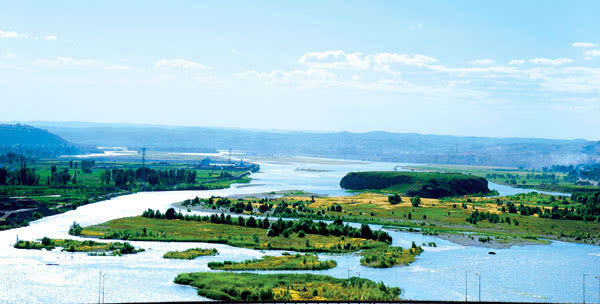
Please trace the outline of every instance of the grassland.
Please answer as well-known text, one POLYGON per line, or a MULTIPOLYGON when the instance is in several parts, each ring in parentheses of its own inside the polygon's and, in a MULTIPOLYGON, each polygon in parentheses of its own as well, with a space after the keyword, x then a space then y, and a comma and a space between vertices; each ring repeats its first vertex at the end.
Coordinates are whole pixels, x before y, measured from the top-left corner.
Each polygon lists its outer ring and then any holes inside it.
POLYGON ((362 300, 379 301, 390 300, 398 300, 401 293, 399 288, 391 288, 381 283, 376 283, 367 279, 353 277, 349 279, 340 279, 322 275, 304 274, 269 274, 214 272, 180 273, 175 279, 176 284, 188 285, 196 287, 199 295, 213 300, 230 301, 284 301, 288 300, 295 301, 304 301, 351 300, 355 301, 362 300))
POLYGON ((401 203, 391 205, 386 194, 367 192, 351 196, 341 197, 287 197, 265 201, 248 198, 244 199, 245 203, 251 202, 254 210, 259 210, 260 205, 269 204, 273 207, 264 214, 294 218, 304 218, 334 220, 338 218, 346 222, 371 223, 430 234, 448 235, 453 234, 453 241, 460 237, 465 238, 466 244, 474 244, 490 247, 506 247, 514 244, 547 243, 544 239, 600 244, 600 223, 593 221, 569 220, 559 220, 548 218, 542 218, 537 215, 524 215, 519 212, 510 213, 507 206, 511 202, 517 207, 523 206, 550 210, 555 206, 562 208, 582 208, 582 205, 566 197, 560 197, 534 193, 503 197, 459 197, 443 199, 432 199, 422 198, 419 207, 414 207, 411 202, 411 197, 401 196, 401 203), (473 223, 466 221, 475 212, 496 214, 500 220, 496 223, 484 220, 473 223))
POLYGON ((307 233, 303 236, 296 233, 288 235, 267 236, 267 229, 246 227, 234 225, 218 224, 202 221, 173 220, 138 217, 128 217, 109 221, 98 225, 86 227, 81 232, 81 236, 115 239, 150 241, 206 242, 227 244, 231 246, 255 249, 263 249, 286 250, 308 252, 350 252, 370 248, 387 246, 387 243, 365 239, 339 236, 312 234, 307 233))
POLYGON ((320 261, 316 255, 308 254, 303 255, 299 254, 292 255, 288 253, 281 256, 265 256, 260 259, 247 260, 243 262, 233 262, 229 261, 219 262, 209 262, 208 265, 209 269, 217 270, 238 271, 243 270, 323 270, 336 267, 337 263, 333 260, 320 261))
POLYGON ((486 195, 491 193, 487 186, 487 182, 484 178, 461 174, 450 174, 426 172, 405 172, 383 171, 372 171, 368 172, 351 172, 344 176, 340 183, 341 188, 353 190, 382 190, 388 192, 402 193, 411 196, 417 196, 429 198, 436 198, 479 194, 486 195))
POLYGON ((213 249, 192 248, 182 251, 170 251, 164 254, 162 258, 171 259, 182 259, 191 260, 201 256, 214 256, 218 254, 217 249, 211 248, 213 249))
POLYGON ((399 265, 408 265, 416 260, 416 256, 420 255, 424 250, 420 247, 416 246, 413 241, 413 246, 407 250, 400 247, 389 247, 382 249, 375 249, 377 250, 370 249, 361 251, 360 255, 364 256, 360 260, 361 265, 374 268, 390 268, 399 265))
POLYGON ((63 247, 62 251, 73 252, 86 252, 95 255, 113 255, 134 254, 145 250, 141 248, 134 248, 130 243, 114 242, 98 242, 90 240, 83 241, 66 239, 52 239, 44 237, 41 241, 28 241, 20 240, 13 246, 18 249, 33 249, 40 250, 42 249, 51 250, 57 247, 63 247))

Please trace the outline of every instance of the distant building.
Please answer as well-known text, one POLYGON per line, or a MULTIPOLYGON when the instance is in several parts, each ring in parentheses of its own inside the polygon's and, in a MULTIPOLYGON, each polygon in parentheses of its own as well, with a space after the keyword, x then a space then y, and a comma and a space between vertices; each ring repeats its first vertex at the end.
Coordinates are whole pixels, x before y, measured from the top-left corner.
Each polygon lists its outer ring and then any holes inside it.
POLYGON ((224 161, 211 160, 211 159, 207 157, 201 161, 200 165, 195 167, 199 169, 216 170, 242 171, 258 172, 260 168, 258 164, 246 163, 241 158, 239 163, 237 164, 224 161))

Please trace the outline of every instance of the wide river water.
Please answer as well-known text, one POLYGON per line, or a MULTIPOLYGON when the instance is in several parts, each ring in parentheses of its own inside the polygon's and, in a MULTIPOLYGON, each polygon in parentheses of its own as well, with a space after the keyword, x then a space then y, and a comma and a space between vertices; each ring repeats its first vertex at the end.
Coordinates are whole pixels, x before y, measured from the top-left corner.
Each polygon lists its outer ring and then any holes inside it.
MULTIPOLYGON (((260 257, 266 254, 279 255, 280 251, 265 252, 216 244, 190 243, 130 242, 135 246, 147 249, 142 253, 119 257, 92 257, 85 254, 55 251, 17 250, 12 247, 17 238, 31 240, 47 236, 54 238, 66 237, 69 226, 75 221, 83 225, 90 225, 121 217, 138 215, 147 208, 165 210, 173 203, 198 196, 246 194, 295 189, 335 196, 349 194, 339 187, 339 180, 349 171, 392 170, 396 164, 371 162, 352 162, 325 160, 311 160, 298 158, 298 162, 261 162, 261 172, 254 174, 251 184, 235 185, 229 189, 209 191, 179 191, 136 193, 84 206, 72 211, 33 222, 27 227, 0 232, 0 303, 66 303, 97 302, 99 294, 99 271, 105 272, 104 286, 105 302, 168 301, 203 300, 192 287, 175 285, 172 281, 179 272, 210 271, 207 266, 208 261, 241 260, 260 257), (203 257, 193 260, 166 260, 161 257, 166 251, 187 249, 192 247, 217 248, 221 254, 214 257, 203 257), (318 170, 296 170, 301 168, 318 170)), ((593 277, 600 275, 600 247, 573 243, 553 242, 549 245, 515 246, 509 249, 494 249, 496 255, 488 254, 490 249, 457 245, 431 236, 389 230, 394 245, 408 247, 413 240, 419 244, 432 241, 437 243, 437 248, 425 247, 425 251, 411 266, 386 269, 374 269, 360 266, 359 257, 353 254, 343 255, 321 255, 321 258, 335 259, 339 266, 329 270, 312 272, 344 278, 349 274, 384 282, 388 285, 402 287, 404 299, 465 300, 465 279, 467 280, 469 300, 477 300, 479 287, 477 273, 481 274, 481 300, 560 302, 577 302, 582 300, 582 275, 586 272, 587 302, 598 302, 598 281, 593 277)), ((502 195, 529 191, 491 184, 502 195)))

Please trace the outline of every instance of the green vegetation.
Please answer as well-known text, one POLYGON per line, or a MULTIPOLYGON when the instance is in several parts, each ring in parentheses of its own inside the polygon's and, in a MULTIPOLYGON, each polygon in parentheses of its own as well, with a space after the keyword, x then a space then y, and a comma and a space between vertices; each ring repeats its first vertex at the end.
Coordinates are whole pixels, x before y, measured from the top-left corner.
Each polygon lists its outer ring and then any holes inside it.
POLYGON ((115 255, 134 254, 145 250, 141 248, 137 249, 129 243, 113 242, 107 243, 88 240, 84 241, 64 239, 52 239, 45 237, 40 241, 27 241, 19 240, 14 246, 14 248, 21 249, 35 249, 40 250, 42 249, 51 250, 57 247, 63 247, 62 251, 73 252, 86 252, 92 255, 115 255))
POLYGON ((340 185, 343 188, 353 190, 376 190, 393 192, 405 194, 409 196, 418 196, 428 198, 437 198, 478 194, 485 195, 492 193, 487 185, 487 181, 483 178, 460 174, 450 174, 421 172, 370 171, 372 172, 350 172, 341 180, 340 185))
POLYGON ((417 246, 413 241, 412 247, 408 249, 404 249, 401 247, 389 247, 382 249, 372 250, 374 249, 365 250, 360 253, 363 256, 360 261, 361 265, 374 268, 390 268, 399 265, 407 265, 415 261, 415 257, 421 254, 424 250, 419 246, 417 246))
POLYGON ((175 279, 175 283, 197 287, 199 295, 213 300, 230 301, 282 301, 289 300, 293 301, 312 300, 372 300, 398 300, 402 290, 396 287, 390 288, 382 283, 376 283, 367 279, 353 277, 349 279, 340 279, 322 275, 304 274, 269 274, 214 272, 180 273, 175 279))
MULTIPOLYGON (((180 241, 222 243, 234 246, 255 249, 271 249, 313 252, 348 252, 377 247, 387 246, 391 239, 387 233, 380 231, 371 231, 366 224, 360 229, 353 228, 340 222, 329 224, 307 220, 295 221, 284 221, 280 219, 272 222, 267 219, 243 218, 233 218, 229 216, 213 214, 209 217, 205 216, 186 215, 183 220, 151 217, 133 217, 117 219, 94 226, 86 227, 80 233, 84 236, 111 239, 155 241, 180 241), (377 241, 378 237, 386 241, 377 241)), ((146 215, 152 212, 147 211, 146 215)))
POLYGON ((415 165, 407 168, 416 170, 444 172, 449 173, 460 173, 483 177, 495 183, 514 187, 535 189, 548 191, 568 193, 579 191, 598 191, 600 188, 589 182, 594 180, 597 184, 600 170, 597 165, 592 164, 590 165, 568 166, 553 166, 549 168, 535 169, 531 169, 504 167, 491 167, 477 166, 455 165, 415 165))
POLYGON ((91 159, 77 159, 71 160, 64 158, 36 159, 13 153, 0 156, 0 230, 4 230, 27 225, 31 221, 47 216, 61 213, 75 209, 80 206, 121 195, 144 190, 201 190, 226 188, 235 183, 245 183, 251 181, 244 172, 232 172, 217 170, 196 169, 193 165, 184 163, 147 163, 144 170, 140 163, 132 162, 98 161, 91 159))
POLYGON ((333 268, 338 264, 333 260, 319 261, 317 255, 307 254, 303 255, 299 254, 291 255, 289 253, 285 253, 281 256, 265 256, 260 259, 247 260, 243 262, 233 262, 229 261, 219 262, 208 262, 208 268, 215 270, 226 270, 230 271, 245 270, 323 270, 333 268))
POLYGON ((218 254, 217 249, 211 248, 213 249, 192 248, 184 251, 170 251, 164 254, 162 258, 171 259, 184 259, 191 260, 201 256, 214 256, 218 254))
MULTIPOLYGON (((575 195, 571 198, 566 196, 555 196, 537 193, 520 194, 506 197, 458 197, 439 199, 420 198, 418 207, 413 206, 411 197, 401 197, 399 203, 391 204, 389 195, 365 192, 357 195, 344 197, 287 197, 275 199, 243 200, 244 204, 251 203, 255 212, 266 211, 262 214, 291 218, 304 218, 316 220, 325 220, 376 224, 395 227, 404 227, 425 233, 463 235, 467 237, 490 236, 494 242, 503 244, 546 243, 543 239, 600 244, 600 227, 595 192, 587 192, 575 195), (570 215, 589 215, 569 219, 570 215)), ((231 204, 237 204, 239 200, 231 200, 231 204)))

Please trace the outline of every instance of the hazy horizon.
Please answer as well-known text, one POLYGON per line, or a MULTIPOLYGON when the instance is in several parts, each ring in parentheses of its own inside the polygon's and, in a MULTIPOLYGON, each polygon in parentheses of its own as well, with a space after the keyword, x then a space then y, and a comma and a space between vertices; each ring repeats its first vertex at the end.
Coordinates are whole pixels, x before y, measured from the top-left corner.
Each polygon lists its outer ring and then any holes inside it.
POLYGON ((583 138, 563 138, 541 137, 526 137, 512 136, 508 137, 498 136, 481 136, 454 134, 420 133, 418 132, 401 132, 382 130, 352 131, 344 130, 309 130, 287 129, 263 128, 249 128, 239 127, 217 126, 189 125, 177 125, 154 123, 139 123, 117 122, 104 122, 82 121, 51 121, 34 120, 30 121, 0 121, 0 124, 17 124, 30 125, 36 127, 52 126, 69 127, 75 127, 88 125, 92 127, 97 126, 117 126, 140 127, 175 128, 201 128, 231 130, 239 130, 255 132, 280 133, 313 133, 317 134, 336 133, 345 133, 361 134, 381 132, 395 134, 415 134, 420 135, 443 136, 486 138, 509 139, 513 138, 522 139, 539 139, 575 141, 577 140, 598 141, 593 139, 583 138))

